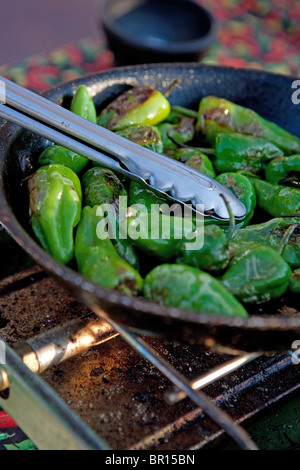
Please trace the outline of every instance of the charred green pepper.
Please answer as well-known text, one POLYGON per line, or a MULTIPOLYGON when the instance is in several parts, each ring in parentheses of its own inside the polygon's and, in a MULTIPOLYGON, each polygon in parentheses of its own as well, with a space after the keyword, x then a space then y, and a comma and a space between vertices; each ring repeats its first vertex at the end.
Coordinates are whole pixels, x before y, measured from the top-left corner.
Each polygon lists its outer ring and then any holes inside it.
POLYGON ((211 161, 205 154, 198 150, 191 147, 185 148, 165 148, 164 153, 171 158, 172 158, 187 164, 189 166, 213 178, 216 176, 215 170, 211 161))
POLYGON ((120 256, 132 265, 135 269, 139 269, 139 260, 136 251, 127 238, 123 238, 120 228, 120 197, 126 198, 126 205, 128 195, 124 186, 117 176, 111 170, 94 167, 85 172, 82 178, 83 194, 83 199, 84 205, 92 207, 101 205, 105 205, 105 211, 107 215, 107 220, 111 234, 111 240, 113 244, 120 256))
POLYGON ((212 163, 207 156, 202 153, 198 151, 187 160, 186 165, 215 179, 216 175, 216 174, 212 163))
POLYGON ((138 204, 144 205, 149 212, 152 209, 156 210, 154 206, 165 204, 167 201, 166 199, 161 197, 156 194, 147 186, 134 181, 131 181, 129 189, 129 206, 132 206, 138 204))
POLYGON ((209 274, 190 266, 181 265, 163 264, 153 269, 146 277, 144 283, 144 297, 163 305, 204 313, 222 315, 244 317, 248 316, 247 312, 237 299, 215 278, 209 274))
POLYGON ((129 140, 158 153, 163 153, 164 147, 161 134, 157 126, 143 125, 133 125, 116 132, 120 136, 129 140))
POLYGON ((262 117, 257 113, 251 109, 234 103, 225 99, 213 96, 208 96, 201 99, 198 112, 198 119, 196 127, 197 131, 203 134, 209 142, 214 145, 217 134, 230 133, 238 133, 256 136, 275 144, 287 154, 300 153, 300 139, 274 123, 262 117))
POLYGON ((195 267, 199 269, 213 273, 217 273, 223 270, 228 265, 229 261, 228 236, 225 233, 218 225, 211 225, 205 226, 203 236, 203 246, 199 249, 187 249, 186 244, 183 245, 180 255, 177 258, 175 262, 195 267))
POLYGON ((279 217, 287 215, 292 215, 300 213, 300 189, 278 185, 274 185, 266 181, 254 178, 251 178, 256 192, 258 206, 273 217, 279 217))
POLYGON ((290 279, 289 288, 292 292, 296 293, 300 293, 300 269, 297 269, 293 271, 290 279))
POLYGON ((288 287, 292 271, 288 263, 271 247, 264 245, 258 245, 240 252, 231 261, 225 273, 221 278, 224 287, 242 302, 259 303, 265 302, 279 297, 285 292, 288 287))
POLYGON ((179 118, 178 122, 174 124, 168 122, 164 122, 158 125, 158 127, 161 133, 164 147, 177 148, 179 144, 184 144, 190 142, 193 138, 195 134, 194 120, 184 116, 179 118))
POLYGON ((108 289, 115 289, 128 295, 134 295, 139 293, 142 289, 143 281, 138 272, 128 263, 119 256, 109 237, 103 239, 99 237, 98 224, 102 216, 98 217, 98 206, 91 207, 87 206, 83 208, 81 220, 77 228, 75 240, 75 256, 77 263, 78 271, 91 281, 108 289))
POLYGON ((74 245, 73 230, 79 222, 81 214, 81 201, 82 197, 80 181, 75 173, 70 169, 62 165, 53 165, 40 167, 30 178, 28 182, 30 219, 33 230, 42 247, 58 261, 64 264, 68 263, 73 257, 74 251, 74 245))
POLYGON ((287 157, 279 157, 274 159, 268 163, 265 169, 265 179, 272 184, 276 184, 289 186, 300 187, 300 155, 292 155, 287 157))
MULTIPOLYGON (((257 244, 271 247, 276 250, 278 250, 288 229, 293 226, 299 224, 299 218, 275 218, 266 222, 249 226, 235 231, 235 232, 229 243, 230 256, 232 257, 239 252, 252 247, 257 244)), ((300 228, 296 227, 281 252, 281 255, 284 259, 292 268, 296 268, 300 267, 300 228)))
POLYGON ((245 205, 246 211, 246 216, 244 220, 236 224, 236 228, 241 228, 247 226, 250 222, 253 216, 256 205, 256 194, 255 189, 252 182, 247 177, 242 174, 238 173, 233 173, 224 173, 218 176, 216 179, 219 183, 223 185, 232 191, 239 200, 245 205))
POLYGON ((255 174, 263 172, 265 162, 269 161, 276 157, 283 156, 282 150, 276 145, 261 138, 235 133, 230 134, 220 134, 215 137, 215 157, 214 166, 217 172, 219 173, 242 170, 252 172, 255 174))
POLYGON ((118 131, 132 125, 156 125, 163 121, 169 114, 171 108, 169 102, 164 96, 163 94, 149 86, 136 86, 126 91, 120 95, 103 109, 99 115, 97 120, 98 124, 113 131, 118 131))
POLYGON ((83 199, 84 205, 88 205, 92 207, 95 205, 106 204, 112 204, 118 212, 119 196, 127 197, 127 191, 123 184, 120 180, 111 170, 98 167, 93 167, 86 171, 82 177, 83 193, 83 199))

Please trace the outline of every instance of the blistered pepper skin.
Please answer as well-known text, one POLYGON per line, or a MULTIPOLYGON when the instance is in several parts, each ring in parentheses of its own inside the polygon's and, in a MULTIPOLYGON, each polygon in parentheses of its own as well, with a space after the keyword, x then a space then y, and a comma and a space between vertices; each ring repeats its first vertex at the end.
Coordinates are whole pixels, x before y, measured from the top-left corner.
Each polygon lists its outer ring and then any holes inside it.
POLYGON ((263 245, 258 245, 240 252, 231 261, 225 273, 221 279, 224 287, 242 302, 259 303, 265 302, 279 297, 287 290, 292 271, 288 264, 273 248, 263 245))
POLYGON ((124 92, 114 100, 104 109, 100 113, 97 120, 98 124, 113 131, 118 131, 132 125, 156 125, 165 120, 169 114, 171 109, 169 101, 165 98, 163 94, 149 86, 136 86, 124 92))
POLYGON ((136 295, 142 290, 143 281, 140 275, 132 266, 119 256, 109 237, 102 239, 98 237, 97 227, 101 218, 97 214, 97 206, 91 207, 87 206, 83 208, 81 220, 77 228, 75 240, 75 254, 78 270, 81 274, 93 282, 102 286, 108 289, 114 289, 119 291, 128 295, 136 295))
POLYGON ((144 297, 163 305, 203 313, 231 316, 247 317, 248 313, 236 298, 227 290, 223 286, 218 280, 209 274, 193 267, 184 265, 164 264, 153 269, 146 277, 144 283, 144 297))
POLYGON ((288 186, 292 186, 294 181, 295 187, 300 187, 300 155, 292 155, 287 157, 279 157, 275 159, 268 163, 265 170, 265 179, 270 183, 279 185, 284 184, 288 186))
POLYGON ((89 160, 85 157, 59 145, 55 144, 46 148, 39 157, 38 161, 39 165, 60 164, 65 166, 71 169, 77 174, 86 166, 89 160))
POLYGON ((208 141, 214 145, 217 134, 228 133, 238 133, 256 136, 264 139, 276 145, 283 150, 285 154, 294 154, 300 152, 300 139, 274 123, 265 119, 251 109, 236 104, 225 99, 214 96, 208 96, 201 99, 198 112, 198 119, 196 127, 197 131, 205 136, 208 141))
POLYGON ((154 193, 151 189, 146 186, 134 181, 131 181, 129 189, 129 206, 132 206, 138 204, 144 205, 148 211, 151 211, 152 207, 158 205, 164 204, 168 201, 166 199, 161 197, 154 193))
POLYGON ((278 217, 298 214, 300 211, 300 189, 278 185, 274 185, 266 181, 254 178, 250 178, 253 184, 256 192, 257 202, 258 206, 273 217, 278 217))
POLYGON ((253 172, 254 174, 261 173, 264 169, 265 163, 277 157, 283 156, 282 150, 276 145, 261 138, 235 133, 230 134, 220 134, 216 136, 215 143, 215 153, 216 159, 214 163, 215 168, 218 173, 230 172, 234 172, 239 170, 253 172))
POLYGON ((135 143, 158 153, 162 153, 164 149, 164 145, 162 139, 161 134, 157 126, 134 125, 115 132, 120 136, 129 140, 135 143))
POLYGON ((90 96, 87 87, 84 85, 80 85, 77 89, 75 94, 71 102, 70 110, 74 113, 83 118, 95 123, 97 122, 97 114, 94 102, 90 96))
MULTIPOLYGON (((240 251, 246 248, 250 248, 257 244, 262 244, 271 247, 277 251, 284 235, 289 227, 299 222, 298 218, 275 218, 266 222, 258 224, 250 225, 244 228, 237 230, 229 242, 229 246, 230 256, 232 257, 240 251)), ((292 268, 296 268, 300 267, 300 231, 298 227, 294 232, 287 243, 282 252, 281 255, 292 268)))
POLYGON ((119 198, 120 196, 127 197, 127 192, 124 186, 120 180, 111 170, 98 167, 93 167, 85 172, 82 177, 83 197, 84 205, 88 205, 92 207, 95 205, 106 204, 112 204, 116 210, 118 210, 119 198))
POLYGON ((191 147, 186 148, 165 148, 164 153, 168 156, 185 164, 215 179, 216 174, 212 163, 208 156, 198 150, 191 147))
POLYGON ((177 123, 173 124, 169 122, 164 122, 158 125, 158 127, 161 133, 164 147, 176 148, 181 144, 185 144, 191 141, 194 137, 195 133, 194 120, 184 116, 180 117, 177 123))
POLYGON ((127 238, 123 238, 120 234, 120 226, 119 222, 120 206, 120 197, 126 198, 127 203, 127 192, 123 184, 115 174, 111 170, 95 167, 86 171, 82 177, 83 197, 83 204, 91 207, 105 205, 108 219, 110 217, 111 223, 115 225, 114 235, 112 239, 112 243, 120 256, 132 265, 135 269, 139 269, 139 260, 135 249, 127 238))
POLYGON ((82 195, 80 182, 76 174, 70 169, 62 165, 49 165, 39 168, 33 176, 28 180, 30 219, 32 228, 42 247, 58 261, 64 264, 68 263, 73 257, 74 253, 74 243, 73 230, 80 220, 82 195))
POLYGON ((223 185, 232 191, 235 195, 244 205, 246 209, 246 216, 244 220, 236 224, 236 228, 241 228, 247 226, 250 222, 253 216, 256 205, 256 194, 255 189, 252 182, 247 177, 242 174, 229 172, 230 173, 224 173, 218 176, 216 179, 219 183, 223 185))
POLYGON ((203 247, 197 250, 193 249, 187 249, 185 244, 182 248, 180 256, 177 258, 177 262, 195 267, 204 271, 216 274, 223 270, 227 265, 229 261, 228 239, 223 230, 218 225, 209 225, 204 228, 203 247))

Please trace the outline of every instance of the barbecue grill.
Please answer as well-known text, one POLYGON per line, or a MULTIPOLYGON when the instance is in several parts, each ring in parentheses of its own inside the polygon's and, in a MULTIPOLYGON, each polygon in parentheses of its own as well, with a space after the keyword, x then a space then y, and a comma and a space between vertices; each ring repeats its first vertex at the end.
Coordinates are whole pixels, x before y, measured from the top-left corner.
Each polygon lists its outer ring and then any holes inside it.
MULTIPOLYGON (((262 411, 299 389, 299 369, 295 364, 295 356, 286 352, 299 337, 299 309, 296 297, 283 298, 271 306, 271 315, 261 315, 260 309, 247 319, 221 318, 178 311, 148 304, 138 299, 123 298, 113 291, 109 293, 80 278, 73 270, 59 265, 37 246, 23 229, 26 225, 22 217, 26 202, 21 196, 19 181, 33 164, 32 155, 37 155, 41 144, 40 140, 11 126, 4 126, 5 138, 0 145, 2 156, 3 206, 1 210, 1 220, 17 241, 42 267, 33 267, 1 281, 1 338, 6 343, 6 363, 1 367, 0 384, 0 407, 6 410, 40 449, 195 450, 214 446, 228 435, 243 449, 256 447, 242 426, 262 411)), ((290 97, 291 79, 264 73, 221 68, 179 65, 152 69, 141 67, 108 72, 100 77, 87 77, 85 81, 95 93, 103 91, 105 100, 111 97, 130 74, 130 84, 137 80, 158 81, 161 88, 166 76, 170 80, 180 76, 184 82, 181 104, 189 105, 185 90, 192 90, 197 98, 202 93, 230 94, 237 94, 241 100, 257 109, 264 103, 264 111, 269 119, 281 117, 280 123, 297 134, 298 108, 292 107, 290 97), (274 109, 283 111, 274 115, 274 109)), ((63 86, 50 93, 51 99, 65 105, 78 85, 78 81, 63 86)))
MULTIPOLYGON (((74 299, 39 267, 32 267, 2 280, 0 285, 1 337, 7 344, 7 363, 2 369, 2 380, 7 376, 9 388, 1 392, 0 407, 6 410, 40 449, 99 449, 164 451, 171 450, 179 451, 205 449, 220 444, 227 434, 194 403, 186 398, 172 404, 170 398, 174 398, 174 387, 156 367, 124 341, 106 322, 100 320, 84 306, 74 299)), ((237 423, 244 425, 287 397, 291 397, 300 387, 300 368, 295 365, 290 354, 274 354, 255 357, 250 355, 251 362, 246 363, 214 382, 215 370, 226 364, 237 363, 243 356, 215 353, 206 348, 187 346, 168 340, 164 341, 153 338, 143 337, 148 344, 191 382, 198 377, 205 377, 204 393, 237 423)))

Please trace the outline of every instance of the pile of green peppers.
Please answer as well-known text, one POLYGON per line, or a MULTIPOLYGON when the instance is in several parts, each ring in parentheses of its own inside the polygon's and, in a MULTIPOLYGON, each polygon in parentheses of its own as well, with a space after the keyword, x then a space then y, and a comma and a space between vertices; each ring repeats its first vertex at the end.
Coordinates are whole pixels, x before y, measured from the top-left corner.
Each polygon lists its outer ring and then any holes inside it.
POLYGON ((69 264, 91 281, 107 289, 117 290, 127 295, 138 296, 164 305, 216 315, 247 317, 251 311, 251 305, 265 303, 282 296, 287 292, 297 295, 300 291, 300 139, 273 123, 265 119, 252 110, 215 96, 207 96, 199 100, 199 107, 197 111, 178 106, 172 106, 164 94, 148 85, 133 87, 123 93, 101 110, 97 110, 86 86, 82 85, 75 92, 71 105, 71 111, 136 143, 196 169, 215 179, 234 193, 246 207, 246 218, 236 223, 232 216, 229 227, 207 217, 202 225, 198 227, 193 217, 183 222, 183 214, 169 211, 169 201, 142 184, 120 178, 110 170, 101 167, 85 157, 58 145, 52 145, 46 148, 39 157, 37 170, 28 180, 29 212, 32 229, 41 246, 60 263, 69 264), (202 236, 203 244, 195 249, 190 243, 196 235, 202 236), (119 202, 123 200, 127 201, 125 217, 119 202))

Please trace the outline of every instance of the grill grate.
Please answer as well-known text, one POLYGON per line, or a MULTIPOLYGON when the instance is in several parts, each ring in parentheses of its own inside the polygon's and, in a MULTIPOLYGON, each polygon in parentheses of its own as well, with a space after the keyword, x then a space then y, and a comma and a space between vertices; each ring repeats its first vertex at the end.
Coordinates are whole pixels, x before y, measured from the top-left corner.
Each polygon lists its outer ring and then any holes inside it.
MULTIPOLYGON (((48 368, 41 376, 43 383, 50 387, 79 418, 113 449, 125 449, 178 450, 199 449, 216 442, 225 432, 189 398, 172 405, 166 402, 166 394, 173 391, 172 383, 149 360, 149 355, 142 356, 119 335, 114 338, 90 349, 80 355, 48 368)), ((11 346, 20 341, 26 341, 34 335, 45 334, 54 328, 71 321, 75 322, 84 315, 90 315, 89 310, 73 299, 39 268, 34 268, 3 280, 0 286, 0 336, 11 346)), ((300 371, 293 364, 289 355, 259 356, 220 380, 206 386, 204 390, 206 396, 236 423, 242 423, 299 388, 300 371)), ((166 360, 183 377, 191 381, 229 360, 231 356, 216 354, 203 348, 186 346, 172 342, 149 338, 142 338, 146 345, 150 347, 155 356, 166 360)), ((30 422, 24 431, 30 435, 30 422)), ((5 409, 5 399, 0 404, 5 409)))

